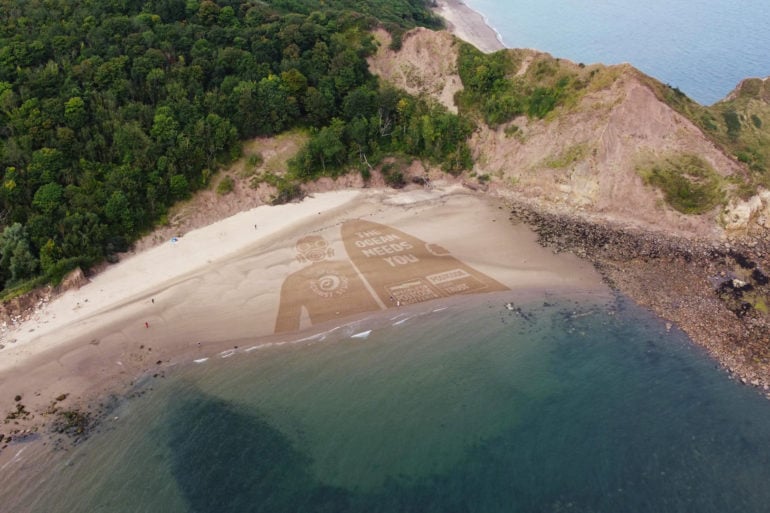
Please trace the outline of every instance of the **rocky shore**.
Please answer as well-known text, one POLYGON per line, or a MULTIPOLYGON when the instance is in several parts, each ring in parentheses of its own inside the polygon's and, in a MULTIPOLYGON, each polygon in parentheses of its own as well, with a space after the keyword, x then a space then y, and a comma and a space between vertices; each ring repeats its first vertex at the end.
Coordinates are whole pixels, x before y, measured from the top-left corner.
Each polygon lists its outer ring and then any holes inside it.
POLYGON ((690 240, 669 235, 616 225, 604 220, 595 221, 568 214, 547 212, 522 203, 511 204, 512 219, 527 223, 538 233, 540 243, 558 252, 569 251, 592 262, 610 286, 679 327, 698 343, 734 377, 746 385, 755 387, 770 399, 770 321, 767 302, 770 295, 770 260, 766 243, 734 241, 728 244, 705 240, 690 240))

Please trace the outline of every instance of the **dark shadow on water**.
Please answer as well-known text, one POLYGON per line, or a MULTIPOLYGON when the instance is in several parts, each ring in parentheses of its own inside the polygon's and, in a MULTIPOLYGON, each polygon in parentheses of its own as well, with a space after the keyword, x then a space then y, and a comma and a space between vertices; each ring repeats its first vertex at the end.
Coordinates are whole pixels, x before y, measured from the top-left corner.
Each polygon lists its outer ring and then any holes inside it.
MULTIPOLYGON (((185 391, 171 404, 167 422, 173 475, 192 513, 309 512, 516 512, 520 513, 597 512, 715 513, 720 512, 765 513, 770 502, 770 427, 770 409, 761 397, 713 375, 712 365, 672 335, 658 340, 648 334, 663 330, 660 322, 642 311, 620 304, 623 317, 608 321, 600 315, 593 317, 554 312, 555 326, 545 332, 549 371, 559 378, 559 386, 546 396, 518 397, 510 403, 520 414, 520 421, 466 449, 465 456, 442 473, 414 478, 393 475, 378 491, 364 491, 325 484, 314 472, 312 459, 258 412, 243 409, 198 391, 185 391)), ((371 432, 374 451, 383 433, 371 432)))
POLYGON ((169 416, 171 460, 172 471, 180 489, 190 505, 190 513, 231 513, 301 511, 324 512, 348 511, 349 496, 344 490, 315 483, 309 472, 310 460, 292 446, 288 439, 261 418, 241 412, 227 402, 198 393, 175 405, 169 416))
MULTIPOLYGON (((580 413, 590 403, 553 401, 532 404, 533 414, 528 421, 470 449, 465 459, 443 474, 416 479, 392 478, 378 492, 368 493, 322 484, 311 471, 311 459, 293 446, 291 441, 261 417, 245 412, 221 400, 197 392, 176 403, 169 417, 172 472, 181 491, 193 513, 372 512, 559 512, 563 511, 626 512, 660 511, 671 512, 763 511, 770 497, 762 484, 762 475, 750 480, 740 462, 755 452, 753 471, 766 475, 755 454, 765 451, 739 433, 710 434, 718 439, 705 440, 668 432, 646 418, 634 416, 635 406, 618 404, 610 420, 580 413), (732 476, 731 469, 741 470, 732 476)), ((766 455, 758 458, 767 463, 766 455)))

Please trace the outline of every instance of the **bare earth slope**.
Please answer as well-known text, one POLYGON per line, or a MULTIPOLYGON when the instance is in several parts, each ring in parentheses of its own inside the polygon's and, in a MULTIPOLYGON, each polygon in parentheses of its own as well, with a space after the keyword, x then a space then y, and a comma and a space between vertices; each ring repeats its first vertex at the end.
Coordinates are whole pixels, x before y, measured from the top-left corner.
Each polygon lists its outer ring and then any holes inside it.
MULTIPOLYGON (((608 70, 614 79, 584 95, 577 105, 558 109, 554 116, 533 120, 523 116, 493 130, 481 122, 473 138, 475 173, 492 177, 492 185, 551 205, 580 211, 620 222, 707 237, 719 236, 720 230, 716 222, 720 212, 714 211, 702 216, 685 216, 666 206, 657 190, 645 186, 636 171, 637 163, 645 157, 687 153, 699 155, 722 176, 738 174, 741 168, 723 153, 690 121, 656 98, 631 66, 621 65, 608 70), (519 128, 514 136, 505 132, 512 124, 519 128)), ((456 67, 458 45, 448 33, 419 29, 408 33, 400 53, 382 48, 370 61, 370 69, 387 81, 410 92, 430 95, 456 113, 453 96, 462 86, 456 67)), ((537 52, 527 51, 531 57, 523 59, 519 73, 523 73, 537 52)))
POLYGON ((589 93, 573 108, 558 113, 554 120, 528 120, 524 117, 514 120, 522 134, 518 137, 506 137, 504 126, 494 130, 484 127, 476 134, 477 172, 499 176, 503 182, 515 183, 514 190, 543 201, 591 213, 599 213, 608 219, 704 236, 715 236, 717 211, 701 216, 685 216, 665 206, 660 192, 644 185, 636 170, 638 162, 649 155, 658 156, 687 153, 699 155, 722 176, 740 173, 740 168, 720 151, 688 120, 658 100, 650 90, 638 80, 635 70, 625 66, 618 69, 618 77, 609 88, 589 93), (577 156, 571 162, 570 153, 577 156))
POLYGON ((402 48, 397 52, 389 49, 391 38, 390 34, 382 29, 375 32, 375 36, 380 44, 377 54, 369 60, 369 67, 371 72, 384 78, 389 82, 411 94, 431 96, 453 112, 458 112, 454 102, 454 94, 463 87, 456 68, 456 61, 458 40, 447 31, 436 32, 421 28, 417 28, 403 36, 402 48))

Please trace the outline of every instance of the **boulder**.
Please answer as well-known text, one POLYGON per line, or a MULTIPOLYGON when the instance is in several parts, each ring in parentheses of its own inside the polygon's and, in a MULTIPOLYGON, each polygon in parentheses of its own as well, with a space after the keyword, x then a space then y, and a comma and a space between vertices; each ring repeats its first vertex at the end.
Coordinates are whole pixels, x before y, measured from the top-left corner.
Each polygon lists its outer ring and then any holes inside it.
POLYGON ((760 190, 760 192, 745 201, 737 200, 733 200, 724 211, 723 216, 724 226, 726 230, 736 232, 746 231, 751 223, 755 223, 765 228, 770 227, 770 191, 764 190, 760 190))

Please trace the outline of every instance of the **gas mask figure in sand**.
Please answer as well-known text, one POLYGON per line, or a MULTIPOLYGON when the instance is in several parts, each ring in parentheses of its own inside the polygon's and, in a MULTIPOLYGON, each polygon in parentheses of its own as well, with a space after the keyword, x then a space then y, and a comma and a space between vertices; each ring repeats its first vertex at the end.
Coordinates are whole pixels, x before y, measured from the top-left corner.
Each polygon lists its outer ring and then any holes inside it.
POLYGON ((303 307, 312 324, 331 320, 353 314, 417 303, 455 295, 508 290, 506 286, 454 257, 444 248, 383 224, 356 219, 342 222, 341 233, 346 253, 351 260, 331 260, 334 251, 323 237, 313 235, 302 238, 296 243, 297 260, 308 265, 289 276, 282 287, 280 304, 276 326, 276 333, 300 329, 303 307))
POLYGON ((275 329, 276 333, 292 332, 307 326, 302 323, 303 318, 308 319, 313 325, 359 313, 380 310, 381 307, 367 288, 350 262, 346 260, 331 260, 335 252, 326 239, 317 235, 309 235, 296 242, 297 261, 308 265, 287 277, 281 289, 280 302, 275 329))
POLYGON ((334 255, 334 251, 323 237, 311 235, 304 237, 297 242, 296 246, 298 262, 302 263, 311 262, 319 262, 331 257, 334 255))

